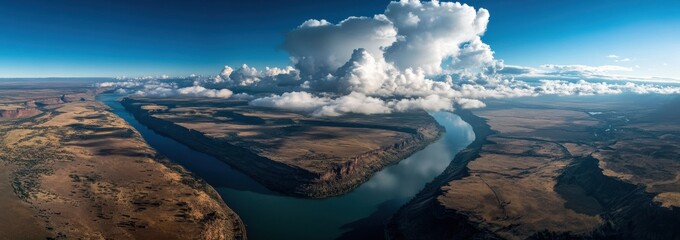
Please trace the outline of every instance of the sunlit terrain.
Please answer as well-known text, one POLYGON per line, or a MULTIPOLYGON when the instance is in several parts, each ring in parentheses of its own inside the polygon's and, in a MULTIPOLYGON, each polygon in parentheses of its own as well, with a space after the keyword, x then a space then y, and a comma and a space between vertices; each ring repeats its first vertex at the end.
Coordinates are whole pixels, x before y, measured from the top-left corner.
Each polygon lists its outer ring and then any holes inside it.
POLYGON ((680 239, 680 73, 679 69, 680 1, 644 1, 467 1, 378 0, 374 1, 179 1, 142 1, 30 0, 0 2, 0 207, 0 239, 492 239, 680 239))

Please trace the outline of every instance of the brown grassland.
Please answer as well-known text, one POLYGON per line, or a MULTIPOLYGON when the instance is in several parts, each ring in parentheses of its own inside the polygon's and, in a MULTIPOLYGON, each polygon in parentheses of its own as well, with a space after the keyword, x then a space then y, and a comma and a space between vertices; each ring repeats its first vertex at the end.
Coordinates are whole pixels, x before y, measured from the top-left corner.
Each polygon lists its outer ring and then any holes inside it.
POLYGON ((680 237, 680 145, 679 97, 648 95, 634 97, 577 97, 545 98, 538 102, 532 98, 509 101, 490 101, 487 108, 460 113, 473 127, 478 139, 459 154, 446 171, 395 215, 388 226, 388 233, 392 239, 467 238, 536 239, 569 239, 573 238, 616 239, 672 239, 680 237))
POLYGON ((145 125, 201 151, 217 156, 269 187, 282 193, 310 197, 324 197, 342 194, 354 188, 384 166, 392 164, 421 149, 439 137, 442 129, 431 116, 424 112, 377 115, 350 115, 333 118, 317 117, 296 112, 249 106, 246 100, 215 100, 190 98, 160 99, 136 97, 122 101, 124 105, 145 125))
POLYGON ((41 238, 70 239, 233 239, 245 238, 244 228, 238 216, 226 206, 219 196, 209 185, 197 179, 181 167, 159 157, 154 150, 147 145, 137 131, 120 118, 110 112, 106 106, 95 100, 92 91, 76 93, 68 91, 64 94, 34 86, 35 91, 23 90, 23 98, 18 90, 0 90, 1 104, 37 108, 36 112, 25 115, 14 115, 0 119, 0 208, 4 209, 0 217, 0 230, 4 237, 15 239, 34 239, 41 238), (56 100, 35 105, 36 99, 44 99, 44 95, 56 100))

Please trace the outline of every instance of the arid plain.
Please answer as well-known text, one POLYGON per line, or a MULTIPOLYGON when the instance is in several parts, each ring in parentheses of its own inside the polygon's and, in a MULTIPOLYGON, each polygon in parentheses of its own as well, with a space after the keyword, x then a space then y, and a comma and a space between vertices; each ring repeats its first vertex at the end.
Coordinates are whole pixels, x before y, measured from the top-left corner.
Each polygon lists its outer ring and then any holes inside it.
POLYGON ((677 139, 680 122, 666 109, 678 108, 677 98, 660 96, 645 96, 632 99, 623 97, 595 97, 544 99, 539 103, 530 99, 492 103, 488 108, 471 112, 480 117, 468 117, 474 124, 478 139, 459 155, 449 169, 393 218, 389 228, 392 237, 397 239, 486 238, 517 239, 568 239, 572 238, 619 239, 672 239, 678 237, 677 220, 680 216, 678 201, 679 184, 678 175, 680 144, 677 139))
MULTIPOLYGON (((472 126, 476 139, 453 160, 447 169, 394 215, 385 231, 390 239, 439 239, 462 238, 523 239, 673 239, 679 236, 676 220, 680 217, 680 163, 680 124, 676 110, 680 102, 675 96, 645 95, 634 99, 623 96, 563 97, 525 98, 510 100, 490 100, 486 109, 458 110, 457 114, 472 126)), ((166 239, 246 239, 246 226, 211 186, 182 167, 166 159, 149 146, 138 132, 95 98, 103 89, 96 89, 91 83, 67 82, 60 88, 45 88, 38 82, 7 82, 0 86, 0 191, 0 204, 8 212, 0 217, 0 231, 12 238, 51 239, 145 239, 162 237, 166 239)), ((444 130, 425 112, 370 115, 348 115, 341 118, 326 118, 288 111, 249 106, 247 101, 197 98, 154 98, 132 97, 119 99, 124 107, 143 124, 194 149, 217 157, 269 188, 285 195, 309 198, 324 198, 343 194, 355 188, 385 167, 396 163, 438 139, 444 130)))
POLYGON ((106 106, 94 99, 96 92, 88 82, 66 82, 45 88, 45 82, 0 82, 0 144, 0 198, 5 214, 0 215, 0 231, 6 239, 147 239, 151 238, 174 239, 245 239, 245 228, 236 214, 227 206, 210 186, 193 176, 181 167, 164 159, 145 143, 141 136, 124 121, 110 112, 106 106))

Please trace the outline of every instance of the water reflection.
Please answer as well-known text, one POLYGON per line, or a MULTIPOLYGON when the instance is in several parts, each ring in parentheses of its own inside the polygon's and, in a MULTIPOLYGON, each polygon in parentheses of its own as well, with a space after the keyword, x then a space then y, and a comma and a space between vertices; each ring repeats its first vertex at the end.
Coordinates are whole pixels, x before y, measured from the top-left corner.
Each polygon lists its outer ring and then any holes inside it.
POLYGON ((294 198, 278 194, 267 189, 247 176, 235 170, 216 158, 190 149, 184 145, 158 134, 136 121, 116 100, 115 95, 102 95, 98 98, 111 107, 115 113, 127 121, 141 133, 147 142, 159 152, 193 172, 204 179, 218 190, 223 199, 239 214, 246 224, 249 239, 332 239, 340 237, 350 239, 378 237, 382 235, 382 225, 396 210, 445 169, 456 154, 475 139, 470 126, 454 114, 446 112, 432 113, 433 117, 448 130, 441 139, 397 164, 386 168, 376 174, 367 182, 352 192, 342 196, 319 200, 294 198))
POLYGON ((303 199, 284 197, 275 197, 253 193, 246 193, 223 187, 218 190, 229 204, 234 207, 248 225, 249 236, 253 239, 333 239, 339 237, 350 239, 375 237, 382 234, 382 227, 385 221, 401 206, 444 170, 459 151, 475 139, 470 126, 454 114, 446 112, 438 112, 431 115, 448 130, 441 139, 396 165, 388 167, 374 175, 370 180, 352 192, 342 196, 319 200, 303 199))

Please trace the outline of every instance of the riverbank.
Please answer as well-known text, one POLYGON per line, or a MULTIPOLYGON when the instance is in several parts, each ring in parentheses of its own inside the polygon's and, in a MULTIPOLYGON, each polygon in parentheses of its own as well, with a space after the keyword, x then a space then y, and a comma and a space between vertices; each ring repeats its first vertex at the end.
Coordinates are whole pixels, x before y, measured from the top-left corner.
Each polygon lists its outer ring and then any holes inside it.
POLYGON ((455 110, 457 115, 471 126, 475 136, 474 141, 456 155, 444 172, 429 183, 414 197, 397 211, 390 219, 385 230, 386 238, 391 240, 404 239, 440 239, 444 236, 450 236, 454 239, 466 239, 473 236, 494 237, 491 232, 483 232, 468 223, 466 216, 447 210, 438 202, 437 197, 443 194, 442 186, 451 181, 463 178, 469 175, 467 164, 479 156, 482 146, 489 143, 486 138, 494 132, 483 118, 477 116, 468 110, 455 110))
POLYGON ((368 181, 356 189, 341 196, 319 199, 300 198, 281 195, 267 189, 253 179, 214 157, 191 149, 185 145, 150 129, 140 122, 117 101, 115 96, 106 96, 105 102, 112 108, 115 113, 135 127, 144 137, 147 142, 159 152, 207 181, 211 186, 215 187, 226 203, 236 211, 246 224, 249 239, 335 239, 342 236, 352 239, 370 239, 374 236, 382 236, 382 230, 389 217, 402 205, 422 189, 424 185, 440 174, 450 163, 456 154, 473 140, 474 136, 470 126, 454 114, 446 112, 431 113, 431 116, 446 129, 441 138, 407 158, 378 172, 368 181))
MULTIPOLYGON (((439 139, 446 130, 427 114, 416 126, 400 126, 389 123, 382 125, 358 122, 334 122, 305 120, 276 119, 276 123, 287 122, 277 129, 292 129, 287 131, 300 131, 304 134, 322 135, 320 139, 309 139, 316 144, 321 144, 318 140, 329 142, 310 149, 312 155, 291 155, 289 157, 303 160, 271 159, 291 153, 283 152, 272 155, 269 149, 256 142, 247 144, 225 137, 217 137, 207 132, 188 128, 184 125, 153 115, 167 110, 166 106, 153 105, 152 109, 149 104, 126 98, 120 102, 139 121, 151 129, 176 140, 194 149, 214 156, 243 172, 270 189, 289 195, 302 197, 321 198, 341 195, 351 191, 365 182, 377 172, 404 159, 439 139), (363 150, 353 154, 337 152, 338 156, 331 155, 335 146, 343 146, 350 143, 340 137, 335 144, 330 136, 344 131, 355 131, 371 138, 360 138, 353 141, 378 141, 370 139, 384 134, 389 144, 381 143, 371 147, 369 151, 363 150), (326 129, 321 132, 311 129, 326 129)), ((225 115, 247 124, 255 124, 261 128, 269 122, 266 118, 256 117, 251 113, 247 116, 232 112, 219 112, 213 115, 225 115)), ((365 144, 360 142, 350 144, 365 144)))

